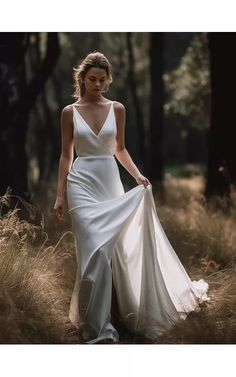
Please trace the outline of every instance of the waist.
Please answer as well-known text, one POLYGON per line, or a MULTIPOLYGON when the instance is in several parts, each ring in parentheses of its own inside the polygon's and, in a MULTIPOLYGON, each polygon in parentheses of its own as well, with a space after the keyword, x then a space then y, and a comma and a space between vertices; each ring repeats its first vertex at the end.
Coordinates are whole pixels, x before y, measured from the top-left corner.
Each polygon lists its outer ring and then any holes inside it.
POLYGON ((106 158, 110 158, 114 159, 114 155, 92 155, 88 156, 79 156, 75 159, 77 160, 84 159, 93 159, 106 158))

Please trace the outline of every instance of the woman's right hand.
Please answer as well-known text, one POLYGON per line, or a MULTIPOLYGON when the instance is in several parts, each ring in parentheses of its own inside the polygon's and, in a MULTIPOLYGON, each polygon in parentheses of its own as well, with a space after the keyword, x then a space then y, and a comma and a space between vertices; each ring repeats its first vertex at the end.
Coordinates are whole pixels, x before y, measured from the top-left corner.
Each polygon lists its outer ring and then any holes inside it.
POLYGON ((63 208, 64 198, 60 197, 57 197, 54 207, 55 215, 57 220, 61 221, 63 218, 63 208))

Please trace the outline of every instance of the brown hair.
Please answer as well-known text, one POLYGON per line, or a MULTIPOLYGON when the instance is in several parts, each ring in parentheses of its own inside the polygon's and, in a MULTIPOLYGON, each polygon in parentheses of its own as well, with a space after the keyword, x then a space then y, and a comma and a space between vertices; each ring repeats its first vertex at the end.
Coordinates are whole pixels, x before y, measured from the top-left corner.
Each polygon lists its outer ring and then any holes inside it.
POLYGON ((89 69, 94 67, 99 68, 101 68, 105 70, 107 75, 107 84, 104 90, 104 92, 108 90, 109 86, 109 85, 112 81, 112 78, 111 65, 105 55, 98 51, 88 54, 78 67, 79 68, 73 68, 74 72, 73 77, 75 82, 74 85, 75 90, 73 96, 75 98, 80 98, 84 95, 85 91, 85 88, 83 82, 85 76, 89 69))

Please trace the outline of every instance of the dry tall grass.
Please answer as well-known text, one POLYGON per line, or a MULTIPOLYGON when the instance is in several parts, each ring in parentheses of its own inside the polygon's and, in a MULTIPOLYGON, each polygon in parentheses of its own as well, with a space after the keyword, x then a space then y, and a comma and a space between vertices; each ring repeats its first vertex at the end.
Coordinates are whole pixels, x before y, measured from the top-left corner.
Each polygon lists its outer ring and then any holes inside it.
MULTIPOLYGON (((53 219, 47 205, 46 219, 42 218, 41 224, 37 226, 19 220, 16 209, 0 217, 0 343, 79 343, 79 337, 68 318, 68 310, 75 277, 75 261, 74 242, 67 216, 63 225, 57 225, 53 219)), ((214 344, 234 343, 236 339, 236 315, 234 309, 236 305, 236 282, 235 275, 236 269, 235 256, 236 234, 235 230, 236 222, 236 202, 234 198, 230 211, 226 212, 206 205, 201 194, 202 182, 200 178, 194 178, 189 180, 171 180, 166 182, 166 204, 161 204, 156 200, 158 214, 165 230, 175 250, 192 279, 204 278, 209 284, 211 301, 203 305, 200 312, 191 313, 185 321, 181 321, 155 341, 155 343, 189 344, 200 343, 214 344)), ((148 341, 127 332, 121 327, 121 343, 144 343, 148 341)), ((9 193, 0 200, 0 209, 8 203, 9 193)))
MULTIPOLYGON (((0 343, 60 343, 69 342, 73 330, 68 319, 68 311, 69 299, 73 284, 74 272, 74 252, 71 232, 65 232, 56 245, 48 246, 48 236, 44 229, 43 225, 37 226, 30 224, 25 221, 20 221, 17 215, 17 209, 0 218, 0 278, 1 282, 0 295, 0 343)), ((1 197, 1 204, 7 204, 8 196, 1 197)))

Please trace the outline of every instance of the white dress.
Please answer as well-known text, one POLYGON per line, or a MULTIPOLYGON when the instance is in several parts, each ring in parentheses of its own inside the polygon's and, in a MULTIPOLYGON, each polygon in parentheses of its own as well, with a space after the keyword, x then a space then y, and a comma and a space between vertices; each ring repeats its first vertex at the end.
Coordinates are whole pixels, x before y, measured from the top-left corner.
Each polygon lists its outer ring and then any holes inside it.
POLYGON ((79 328, 86 343, 96 343, 103 339, 119 340, 119 334, 110 322, 112 275, 116 291, 120 315, 124 324, 132 331, 154 339, 181 318, 185 319, 190 311, 199 310, 199 303, 209 299, 207 295, 208 285, 202 278, 198 281, 191 281, 189 277, 167 238, 158 218, 154 202, 151 184, 146 188, 141 184, 126 192, 124 191, 115 157, 116 139, 116 125, 113 102, 112 101, 107 117, 99 133, 95 134, 73 104, 74 145, 77 156, 67 176, 67 201, 75 240, 77 264, 77 274, 70 305, 69 316, 72 323, 79 328))

